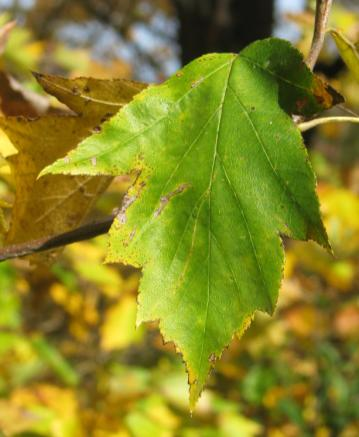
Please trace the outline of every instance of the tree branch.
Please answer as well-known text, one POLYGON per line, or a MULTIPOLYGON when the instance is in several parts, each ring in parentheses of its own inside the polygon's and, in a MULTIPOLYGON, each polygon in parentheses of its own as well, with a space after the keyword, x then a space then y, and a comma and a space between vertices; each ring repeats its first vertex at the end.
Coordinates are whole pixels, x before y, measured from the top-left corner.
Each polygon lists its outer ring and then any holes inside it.
POLYGON ((306 60, 308 67, 313 70, 318 58, 323 45, 329 15, 333 0, 316 0, 316 6, 315 25, 313 37, 311 46, 310 51, 306 60))
POLYGON ((27 256, 28 255, 53 249, 77 242, 83 241, 107 233, 111 226, 115 216, 115 215, 104 218, 103 220, 93 223, 87 224, 73 230, 61 234, 10 246, 4 247, 0 249, 0 262, 10 259, 27 256))

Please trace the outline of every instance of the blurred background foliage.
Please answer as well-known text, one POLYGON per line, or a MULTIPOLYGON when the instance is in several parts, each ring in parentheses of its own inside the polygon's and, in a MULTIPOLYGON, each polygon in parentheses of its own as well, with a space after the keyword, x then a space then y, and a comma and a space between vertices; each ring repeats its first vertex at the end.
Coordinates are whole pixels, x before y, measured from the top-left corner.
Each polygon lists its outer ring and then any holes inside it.
MULTIPOLYGON (((171 345, 164 345, 155 324, 135 328, 136 300, 140 271, 119 265, 103 265, 106 237, 68 246, 54 264, 35 268, 26 260, 0 263, 0 436, 103 437, 233 437, 261 436, 280 437, 312 436, 319 437, 355 437, 359 435, 359 160, 359 140, 357 126, 330 124, 306 134, 306 141, 318 179, 318 190, 325 222, 334 251, 334 257, 312 243, 286 242, 286 267, 278 307, 272 319, 259 313, 241 340, 234 339, 218 365, 193 415, 188 413, 187 380, 182 361, 171 345)), ((31 70, 73 77, 81 75, 104 78, 123 77, 159 82, 175 71, 181 64, 207 51, 238 50, 252 40, 274 34, 292 39, 305 54, 308 50, 313 28, 313 2, 253 0, 249 2, 186 0, 55 0, 0 0, 0 27, 16 18, 11 31, 0 37, 0 108, 3 115, 20 115, 24 113, 23 99, 36 103, 36 115, 61 106, 42 92, 30 74, 31 70)), ((346 98, 346 110, 340 107, 330 112, 336 114, 359 110, 359 85, 345 67, 329 37, 317 68, 346 98)), ((330 25, 341 28, 352 41, 359 41, 358 3, 350 0, 335 3, 330 25)), ((119 204, 130 182, 125 176, 114 180, 87 220, 107 214, 119 204)), ((5 209, 0 221, 2 228, 7 228, 14 199, 14 180, 5 160, 0 162, 0 206, 5 209)), ((0 131, 1 154, 6 157, 14 152, 11 144, 0 131)))

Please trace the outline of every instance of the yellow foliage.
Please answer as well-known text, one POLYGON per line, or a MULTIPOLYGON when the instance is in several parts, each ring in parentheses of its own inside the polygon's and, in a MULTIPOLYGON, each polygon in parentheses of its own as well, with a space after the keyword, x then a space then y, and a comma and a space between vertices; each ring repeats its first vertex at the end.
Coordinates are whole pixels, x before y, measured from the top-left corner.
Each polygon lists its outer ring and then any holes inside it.
POLYGON ((79 437, 83 436, 80 425, 78 421, 78 411, 77 401, 72 390, 66 389, 62 389, 55 386, 41 384, 26 388, 20 388, 14 391, 9 400, 0 400, 0 428, 7 435, 13 435, 16 433, 32 431, 42 433, 56 437, 79 437))
POLYGON ((0 120, 0 125, 9 137, 19 153, 8 158, 15 176, 16 196, 10 229, 7 239, 8 244, 16 243, 64 232, 77 226, 82 220, 97 198, 108 185, 110 179, 102 177, 71 176, 45 177, 37 180, 38 173, 55 158, 59 158, 72 148, 83 138, 89 135, 93 120, 85 120, 75 116, 67 117, 48 116, 43 118, 30 121, 22 118, 4 118, 0 120))
POLYGON ((122 298, 119 302, 108 309, 105 314, 105 321, 101 328, 101 345, 104 350, 122 349, 140 340, 143 334, 143 328, 136 328, 136 318, 137 306, 136 297, 129 295, 122 298))

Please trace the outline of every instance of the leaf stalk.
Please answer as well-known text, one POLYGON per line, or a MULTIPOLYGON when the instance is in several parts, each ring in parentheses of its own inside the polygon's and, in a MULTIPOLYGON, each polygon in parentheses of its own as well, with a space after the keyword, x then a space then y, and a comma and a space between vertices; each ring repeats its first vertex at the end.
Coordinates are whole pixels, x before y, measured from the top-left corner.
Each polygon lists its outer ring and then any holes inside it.
POLYGON ((326 117, 318 118, 305 122, 300 123, 299 122, 298 127, 302 133, 308 130, 323 124, 330 123, 341 123, 346 122, 355 123, 359 123, 359 117, 339 116, 333 116, 331 117, 326 117))

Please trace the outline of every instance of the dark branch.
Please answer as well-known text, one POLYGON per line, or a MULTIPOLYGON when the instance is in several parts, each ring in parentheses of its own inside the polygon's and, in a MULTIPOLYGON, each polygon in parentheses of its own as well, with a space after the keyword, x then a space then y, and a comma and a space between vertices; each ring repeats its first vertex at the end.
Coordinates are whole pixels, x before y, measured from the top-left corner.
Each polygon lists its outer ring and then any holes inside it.
POLYGON ((313 70, 318 58, 323 45, 329 15, 333 0, 316 0, 316 6, 315 25, 313 37, 310 51, 306 60, 308 67, 313 70))
POLYGON ((0 249, 0 262, 10 259, 27 256, 28 255, 53 249, 77 242, 83 241, 107 233, 111 226, 115 216, 109 216, 98 222, 87 224, 75 229, 62 234, 57 235, 10 246, 5 247, 0 249))

